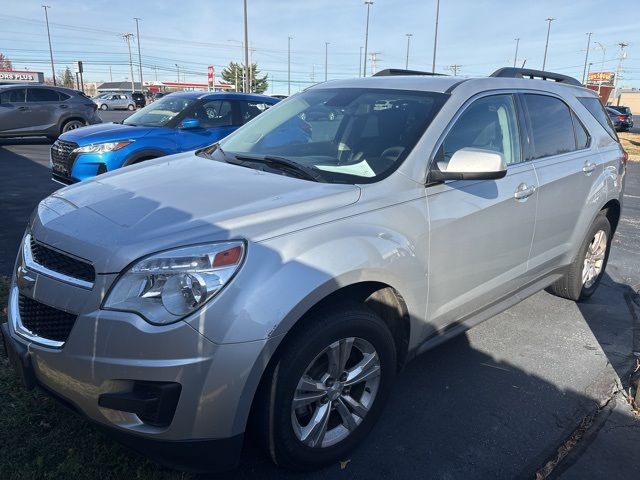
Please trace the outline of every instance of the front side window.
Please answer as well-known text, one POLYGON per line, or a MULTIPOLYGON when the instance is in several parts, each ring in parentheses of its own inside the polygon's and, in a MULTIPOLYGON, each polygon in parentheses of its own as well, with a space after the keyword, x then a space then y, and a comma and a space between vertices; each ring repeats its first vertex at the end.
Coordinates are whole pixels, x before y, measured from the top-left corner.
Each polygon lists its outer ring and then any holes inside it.
POLYGON ((445 138, 436 156, 437 165, 442 171, 455 152, 463 148, 474 148, 498 152, 503 155, 507 165, 521 162, 520 139, 517 118, 517 113, 513 94, 485 96, 473 102, 462 114, 455 123, 445 138))
POLYGON ((192 104, 194 100, 178 96, 168 96, 156 101, 149 105, 141 109, 123 121, 124 125, 136 125, 154 127, 161 127, 166 125, 175 117, 192 104))
POLYGON ((544 95, 532 94, 525 94, 524 97, 530 119, 533 139, 533 159, 537 159, 562 154, 576 150, 576 144, 572 117, 572 113, 566 104, 558 98, 544 95))
POLYGON ((9 89, 11 90, 0 91, 0 103, 6 104, 19 103, 25 103, 26 91, 25 89, 9 89))
POLYGON ((56 102, 61 100, 57 92, 53 90, 41 88, 28 88, 27 91, 27 102, 56 102))
POLYGON ((226 100, 211 100, 195 106, 192 116, 200 121, 200 126, 204 128, 209 128, 227 126, 232 125, 232 105, 230 101, 226 100))
MULTIPOLYGON (((220 143, 225 154, 237 156, 281 157, 318 173, 323 181, 335 183, 369 183, 379 180, 396 169, 411 151, 447 98, 446 94, 418 91, 360 88, 315 88, 303 92, 273 106, 220 143), (340 113, 333 120, 319 121, 314 120, 318 110, 340 113)), ((218 150, 213 150, 214 159, 224 159, 218 150)))

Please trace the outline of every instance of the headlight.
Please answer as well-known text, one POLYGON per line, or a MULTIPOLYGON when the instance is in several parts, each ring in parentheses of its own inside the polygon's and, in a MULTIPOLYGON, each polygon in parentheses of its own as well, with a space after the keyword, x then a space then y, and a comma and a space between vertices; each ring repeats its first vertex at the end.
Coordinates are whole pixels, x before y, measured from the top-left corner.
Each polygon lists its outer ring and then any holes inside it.
POLYGON ((128 270, 120 276, 102 306, 106 309, 135 312, 152 324, 167 324, 177 321, 198 309, 214 296, 230 281, 241 265, 245 254, 245 244, 241 241, 226 242, 184 247, 155 254, 138 261, 128 270))
POLYGON ((119 142, 110 142, 93 144, 77 148, 73 151, 76 153, 102 153, 114 151, 118 150, 132 143, 132 141, 121 141, 119 142))

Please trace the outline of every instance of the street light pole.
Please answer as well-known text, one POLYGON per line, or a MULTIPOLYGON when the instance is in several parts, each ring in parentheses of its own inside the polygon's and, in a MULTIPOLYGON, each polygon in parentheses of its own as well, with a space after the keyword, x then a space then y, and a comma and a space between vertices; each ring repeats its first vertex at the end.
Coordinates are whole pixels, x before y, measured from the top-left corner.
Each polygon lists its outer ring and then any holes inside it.
POLYGON ((544 72, 546 65, 546 61, 548 48, 549 38, 550 32, 551 22, 555 20, 555 19, 550 17, 544 20, 548 22, 548 27, 546 39, 544 56, 542 69, 544 72))
POLYGON ((50 58, 52 71, 53 81, 54 86, 57 84, 54 65, 54 61, 53 59, 51 42, 49 25, 48 16, 48 9, 52 7, 47 5, 41 5, 44 9, 45 13, 46 23, 48 38, 50 58))
POLYGON ((249 51, 248 28, 247 3, 247 0, 244 0, 244 48, 245 64, 245 68, 247 71, 245 74, 244 92, 249 92, 250 88, 250 82, 248 70, 249 68, 249 51))
POLYGON ((520 38, 516 38, 516 47, 515 51, 513 67, 515 68, 516 67, 518 51, 520 38))
POLYGON ((406 34, 407 40, 406 56, 405 69, 409 70, 408 69, 409 60, 410 40, 412 36, 411 32, 406 34))
POLYGON ((432 69, 432 73, 435 73, 436 56, 437 46, 438 31, 439 19, 439 10, 440 0, 437 0, 436 16, 435 23, 435 30, 434 43, 433 52, 432 69))
POLYGON ((583 72, 582 83, 585 84, 586 79, 585 75, 586 75, 587 66, 589 53, 590 43, 592 32, 590 32, 586 34, 588 36, 588 40, 586 52, 585 57, 583 72))
POLYGON ((327 81, 328 77, 328 48, 329 42, 325 42, 325 82, 327 81))
POLYGON ((137 17, 133 17, 136 23, 137 41, 138 54, 139 60, 139 69, 140 79, 141 91, 144 91, 143 82, 143 74, 142 70, 141 53, 140 40, 139 27, 138 23, 141 19, 137 17))
POLYGON ((289 36, 288 37, 288 95, 291 95, 291 41, 293 37, 289 36))
POLYGON ((133 71, 133 66, 131 48, 130 42, 133 35, 132 33, 124 33, 126 34, 122 34, 122 38, 127 42, 129 57, 130 70, 131 78, 131 85, 132 93, 135 92, 134 78, 133 71))
MULTIPOLYGON (((593 42, 596 44, 601 48, 603 53, 602 58, 601 69, 601 73, 605 72, 604 71, 604 67, 606 51, 606 48, 602 43, 598 42, 593 42)), ((598 94, 600 97, 602 83, 602 79, 601 77, 598 83, 598 94)))
POLYGON ((363 46, 360 46, 360 50, 359 65, 359 77, 362 77, 362 62, 363 46))
POLYGON ((374 1, 365 1, 364 4, 366 5, 367 9, 366 23, 365 36, 364 55, 363 60, 363 72, 362 76, 366 78, 366 64, 367 60, 368 38, 369 21, 370 13, 370 8, 372 4, 373 6, 374 1))

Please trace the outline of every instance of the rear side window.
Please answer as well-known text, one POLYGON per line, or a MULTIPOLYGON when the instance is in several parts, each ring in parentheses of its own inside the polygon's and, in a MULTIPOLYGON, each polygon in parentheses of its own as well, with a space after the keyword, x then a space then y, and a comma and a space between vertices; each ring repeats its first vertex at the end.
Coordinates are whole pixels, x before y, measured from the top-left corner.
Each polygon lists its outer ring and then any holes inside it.
POLYGON ((266 103, 260 102, 256 102, 240 101, 240 111, 242 122, 243 124, 254 118, 261 113, 268 109, 271 105, 266 103))
POLYGON ((31 88, 27 90, 27 102, 55 102, 60 101, 60 98, 58 92, 49 89, 39 88, 31 88))
POLYGON ((532 160, 561 154, 576 150, 575 136, 571 111, 565 103, 554 97, 532 94, 525 94, 524 96, 531 124, 534 148, 532 160))
POLYGON ((9 89, 11 90, 1 91, 0 96, 0 103, 6 104, 15 103, 24 103, 25 101, 26 92, 25 89, 9 89))
POLYGON ((576 142, 577 150, 588 148, 590 144, 590 136, 588 132, 582 123, 575 114, 572 112, 576 142))
POLYGON ((232 106, 230 101, 226 100, 213 100, 200 105, 195 106, 193 116, 200 121, 200 126, 204 128, 209 128, 227 126, 232 126, 232 106))
POLYGON ((582 104, 600 124, 607 132, 611 137, 617 140, 617 136, 609 116, 605 111, 603 106, 599 99, 595 97, 578 97, 578 99, 582 104))

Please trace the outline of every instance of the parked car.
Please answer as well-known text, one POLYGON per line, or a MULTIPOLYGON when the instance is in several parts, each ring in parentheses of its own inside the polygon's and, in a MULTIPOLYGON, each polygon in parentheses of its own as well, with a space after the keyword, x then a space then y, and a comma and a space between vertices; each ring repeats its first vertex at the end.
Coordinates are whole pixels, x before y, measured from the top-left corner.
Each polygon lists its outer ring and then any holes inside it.
POLYGON ((633 115, 629 106, 623 106, 609 105, 608 107, 619 112, 620 113, 632 116, 633 115))
POLYGON ((44 136, 54 140, 62 133, 68 132, 84 126, 100 123, 102 119, 96 114, 97 105, 88 97, 81 92, 63 87, 24 85, 5 85, 0 87, 0 137, 11 137, 44 136))
POLYGON ((137 108, 142 108, 146 106, 146 98, 144 94, 140 92, 135 92, 131 94, 135 104, 136 109, 137 108))
POLYGON ((616 131, 627 131, 633 127, 633 116, 629 113, 622 113, 616 109, 610 107, 606 107, 607 112, 616 131))
POLYGON ((289 95, 277 94, 272 94, 271 97, 281 99, 286 99, 288 96, 289 95))
POLYGON ((100 110, 106 111, 107 110, 126 109, 131 111, 136 109, 136 105, 135 101, 130 93, 114 93, 112 94, 96 98, 96 101, 100 110))
POLYGON ((167 96, 138 111, 120 123, 107 123, 63 135, 51 146, 51 165, 53 179, 66 184, 77 182, 122 167, 162 156, 196 149, 218 141, 278 101, 270 97, 260 95, 190 92, 183 92, 167 96))
MULTIPOLYGON (((41 385, 124 442, 166 464, 198 471, 229 467, 237 462, 248 423, 272 459, 281 467, 306 470, 350 457, 348 453, 368 435, 382 411, 397 372, 412 358, 543 289, 577 302, 589 299, 602 279, 621 209, 627 158, 596 94, 568 76, 507 67, 486 78, 393 75, 320 83, 273 107, 222 140, 200 150, 157 159, 60 190, 40 203, 31 218, 18 255, 3 334, 12 363, 28 386, 41 385), (331 141, 297 136, 283 144, 281 125, 300 124, 299 115, 324 103, 345 111, 331 141)), ((156 110, 145 110, 136 121, 159 115, 156 110)), ((167 98, 195 101, 210 99, 186 95, 167 98)), ((196 117, 188 110, 177 122, 196 117)))
POLYGON ((156 92, 153 96, 153 101, 159 100, 159 99, 164 97, 168 95, 170 93, 164 92, 156 92))

